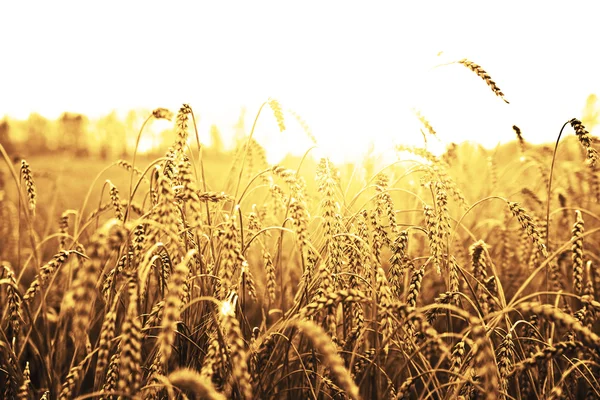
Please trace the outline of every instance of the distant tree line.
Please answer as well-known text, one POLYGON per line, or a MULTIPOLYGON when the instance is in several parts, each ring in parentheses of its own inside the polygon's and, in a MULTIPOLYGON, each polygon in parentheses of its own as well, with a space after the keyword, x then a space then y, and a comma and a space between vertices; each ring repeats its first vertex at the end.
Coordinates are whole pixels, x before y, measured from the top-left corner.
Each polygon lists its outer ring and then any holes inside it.
POLYGON ((80 114, 64 113, 56 120, 50 120, 37 113, 33 113, 25 120, 18 120, 5 117, 0 124, 0 142, 9 154, 32 155, 39 155, 57 152, 68 152, 74 155, 89 155, 88 137, 88 119, 80 114))
MULTIPOLYGON (((132 110, 122 119, 114 111, 96 120, 91 120, 84 115, 76 113, 66 112, 62 114, 55 120, 48 119, 37 113, 33 113, 25 120, 20 120, 4 117, 0 122, 0 143, 11 157, 18 159, 22 157, 60 153, 81 157, 96 156, 103 158, 125 158, 131 154, 135 145, 135 139, 144 120, 150 112, 132 110)), ((225 145, 219 129, 216 125, 212 125, 209 132, 211 144, 206 150, 210 153, 215 153, 219 154, 225 151, 225 145)), ((152 148, 149 153, 155 152, 159 153, 165 151, 164 144, 172 140, 173 136, 172 129, 167 129, 152 139, 152 148)), ((244 129, 239 121, 234 127, 237 136, 241 135, 240 131, 244 129)))

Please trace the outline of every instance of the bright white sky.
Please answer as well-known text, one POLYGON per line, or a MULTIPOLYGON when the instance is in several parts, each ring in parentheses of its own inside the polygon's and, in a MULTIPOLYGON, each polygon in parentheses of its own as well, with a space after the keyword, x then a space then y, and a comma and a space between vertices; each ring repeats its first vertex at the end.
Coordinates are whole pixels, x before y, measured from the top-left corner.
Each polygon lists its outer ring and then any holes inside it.
MULTIPOLYGON (((371 139, 382 149, 392 143, 420 141, 419 124, 409 110, 414 106, 427 117, 443 141, 477 140, 488 146, 515 138, 511 126, 517 123, 529 141, 554 141, 562 123, 573 117, 580 117, 588 93, 600 93, 600 2, 517 1, 489 2, 360 2, 304 1, 300 2, 264 1, 235 2, 117 1, 88 2, 4 1, 0 2, 0 113, 24 119, 32 110, 52 118, 67 110, 100 116, 114 109, 169 107, 174 110, 187 101, 199 116, 204 131, 215 122, 226 132, 235 121, 242 105, 247 105, 249 126, 261 102, 272 96, 304 117, 323 147, 337 155, 363 152, 371 139), (433 68, 437 64, 467 57, 485 68, 512 103, 508 105, 493 95, 478 77, 459 64, 433 68)), ((298 132, 278 133, 272 115, 265 115, 257 135, 269 149, 308 148, 305 143, 291 140, 298 132)))

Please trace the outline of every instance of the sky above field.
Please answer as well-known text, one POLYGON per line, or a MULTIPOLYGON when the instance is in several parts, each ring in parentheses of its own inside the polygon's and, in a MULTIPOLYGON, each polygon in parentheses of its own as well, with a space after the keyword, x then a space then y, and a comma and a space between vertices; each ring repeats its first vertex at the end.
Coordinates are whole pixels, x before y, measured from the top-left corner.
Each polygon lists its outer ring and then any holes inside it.
MULTIPOLYGON (((97 117, 116 109, 168 107, 176 111, 181 103, 189 103, 198 115, 203 133, 216 122, 226 134, 245 105, 249 125, 262 102, 271 96, 302 116, 310 126, 324 151, 339 159, 363 152, 372 140, 383 151, 393 143, 420 143, 419 123, 410 110, 416 108, 429 120, 443 142, 475 140, 489 147, 515 138, 511 126, 517 123, 528 140, 538 142, 553 141, 563 123, 573 117, 580 117, 588 94, 600 92, 599 2, 430 2, 181 2, 125 1, 79 2, 5 2, 0 3, 0 44, 0 114, 24 119, 32 111, 53 118, 66 110, 97 117), (505 104, 473 73, 459 64, 438 65, 467 58, 481 65, 494 79, 511 104, 505 104)), ((272 153, 308 148, 308 143, 291 122, 289 132, 279 133, 271 115, 263 116, 256 135, 272 153)))

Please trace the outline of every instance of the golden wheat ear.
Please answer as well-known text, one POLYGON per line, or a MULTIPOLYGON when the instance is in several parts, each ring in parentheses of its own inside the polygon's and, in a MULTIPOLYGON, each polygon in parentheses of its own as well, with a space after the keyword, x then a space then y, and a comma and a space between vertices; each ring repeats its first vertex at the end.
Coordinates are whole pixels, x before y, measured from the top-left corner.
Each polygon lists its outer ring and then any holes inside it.
POLYGON ((573 117, 569 122, 576 134, 578 140, 582 146, 586 151, 586 162, 591 168, 595 167, 599 158, 600 158, 596 149, 592 145, 593 138, 592 137, 587 130, 579 120, 573 117))
POLYGON ((431 125, 428 119, 425 118, 420 111, 414 108, 410 109, 413 113, 425 128, 426 128, 430 135, 437 137, 437 133, 433 127, 431 125))
POLYGON ((269 98, 267 102, 273 113, 276 119, 279 128, 281 132, 285 131, 286 128, 284 120, 284 116, 283 111, 281 105, 278 100, 271 98, 269 98))
POLYGON ((182 368, 171 373, 167 378, 170 383, 175 386, 193 393, 200 398, 215 400, 224 400, 226 397, 215 389, 213 385, 210 381, 193 370, 186 368, 182 368))
POLYGON ((499 97, 506 103, 509 104, 509 103, 504 96, 504 93, 500 89, 495 82, 485 70, 479 65, 467 59, 463 59, 457 62, 458 63, 464 65, 476 74, 482 79, 486 82, 487 86, 499 97))
POLYGON ((30 167, 27 161, 24 158, 21 162, 21 176, 24 183, 25 183, 29 208, 33 215, 35 215, 36 206, 37 202, 37 193, 36 186, 33 179, 33 175, 31 171, 30 167))

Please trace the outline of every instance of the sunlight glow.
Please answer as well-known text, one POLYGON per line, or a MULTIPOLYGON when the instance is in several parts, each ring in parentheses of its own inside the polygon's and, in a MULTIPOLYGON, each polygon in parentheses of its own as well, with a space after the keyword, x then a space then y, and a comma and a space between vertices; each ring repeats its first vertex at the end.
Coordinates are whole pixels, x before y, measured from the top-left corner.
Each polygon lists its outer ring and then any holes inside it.
POLYGON ((140 140, 138 147, 138 153, 140 154, 144 154, 149 152, 155 148, 155 143, 152 138, 144 137, 143 136, 140 140))
POLYGON ((220 311, 222 315, 230 315, 234 313, 234 309, 233 305, 230 301, 226 300, 227 301, 223 301, 221 307, 220 311))
MULTIPOLYGON (((432 139, 428 145, 443 148, 447 143, 474 140, 488 147, 513 140, 512 124, 520 125, 527 140, 536 143, 551 141, 563 122, 573 117, 579 117, 588 94, 600 91, 596 50, 586 48, 587 38, 595 37, 593 17, 598 3, 581 3, 569 13, 579 15, 577 29, 550 29, 566 16, 561 7, 544 7, 544 18, 536 18, 538 4, 510 3, 504 6, 441 3, 433 6, 417 3, 367 7, 335 2, 293 8, 293 19, 288 5, 268 2, 226 4, 189 2, 179 7, 148 7, 145 2, 108 2, 97 8, 72 1, 57 5, 34 1, 36 13, 30 13, 30 3, 4 2, 0 7, 2 15, 11 15, 0 28, 6 44, 1 82, 0 114, 24 119, 33 111, 54 119, 65 111, 81 112, 93 119, 117 110, 168 108, 175 112, 183 102, 191 105, 197 115, 200 140, 210 144, 210 126, 217 125, 222 132, 226 147, 233 147, 235 124, 242 106, 246 108, 244 134, 248 135, 259 107, 270 95, 278 99, 284 108, 294 110, 307 122, 318 141, 319 151, 336 162, 361 159, 372 145, 376 153, 385 153, 396 144, 422 144, 421 124, 410 110, 416 108, 431 122, 439 137, 438 145, 432 139), (510 104, 497 99, 481 79, 462 65, 451 63, 466 57, 481 65, 502 88, 510 104), (499 29, 489 22, 489 15, 517 29, 499 29), (535 29, 519 29, 530 24, 535 21, 535 29), (509 4, 518 5, 519 13, 513 12, 509 4), (576 63, 569 54, 578 54, 576 63)), ((260 115, 254 138, 267 149, 268 162, 278 162, 287 154, 303 155, 313 144, 289 112, 285 114, 288 130, 280 133, 272 115, 260 115)), ((153 132, 142 137, 140 153, 161 147, 163 128, 149 127, 153 132)))

